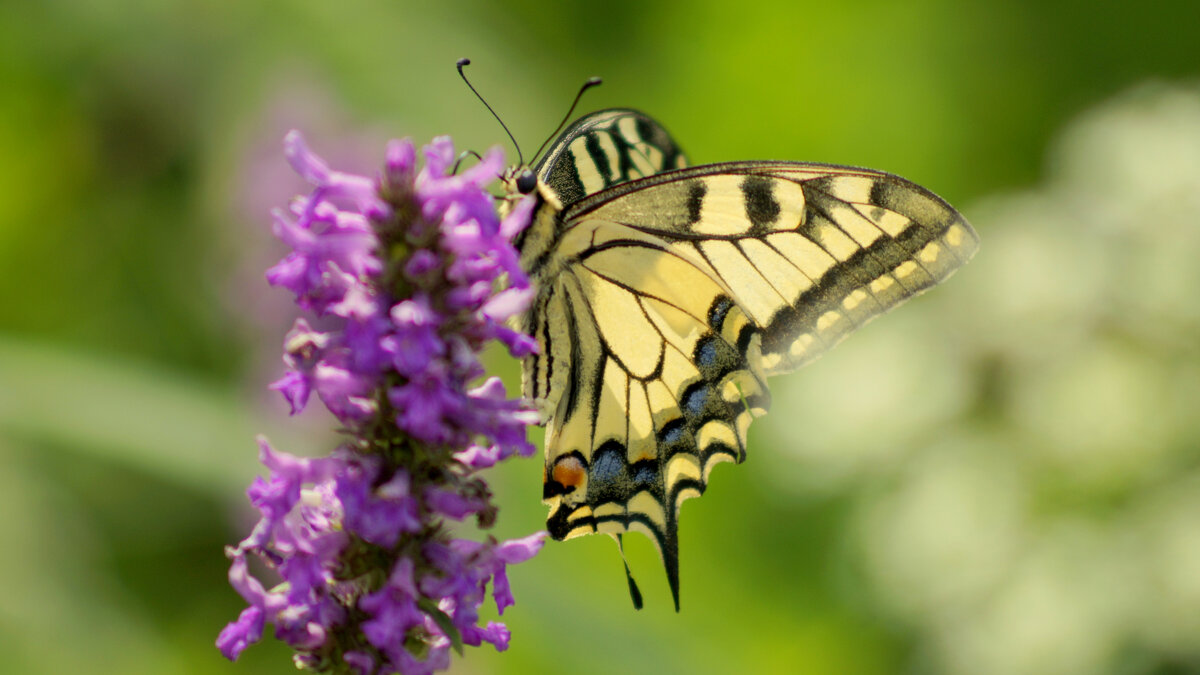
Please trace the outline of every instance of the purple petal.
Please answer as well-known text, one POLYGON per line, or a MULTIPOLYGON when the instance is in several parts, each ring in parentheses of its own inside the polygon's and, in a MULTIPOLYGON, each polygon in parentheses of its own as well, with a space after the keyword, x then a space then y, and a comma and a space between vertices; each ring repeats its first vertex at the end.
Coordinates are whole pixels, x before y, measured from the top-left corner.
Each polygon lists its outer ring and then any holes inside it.
POLYGON ((473 444, 465 450, 455 454, 456 459, 466 465, 474 469, 482 469, 489 468, 495 465, 501 457, 501 450, 499 445, 493 444, 486 446, 482 446, 477 444, 473 444))
POLYGON ((415 600, 410 596, 390 586, 385 586, 381 590, 363 597, 359 602, 359 608, 373 617, 360 625, 364 635, 371 644, 382 650, 397 646, 402 646, 409 629, 424 622, 424 616, 417 607, 415 600))
POLYGON ((290 253, 277 264, 267 270, 265 277, 271 286, 282 287, 292 292, 298 297, 307 295, 310 288, 308 280, 308 262, 306 258, 295 253, 290 253))
POLYGON ((432 360, 443 355, 447 349, 438 332, 438 327, 442 320, 431 308, 428 297, 419 293, 415 298, 396 304, 392 309, 390 314, 396 329, 394 333, 383 340, 382 345, 384 350, 392 356, 392 364, 399 373, 410 377, 419 375, 427 369, 432 360))
POLYGON ((432 308, 428 295, 419 293, 411 299, 402 301, 392 307, 390 314, 396 325, 403 328, 412 327, 436 327, 441 323, 441 319, 432 308))
POLYGON ((490 331, 491 336, 503 343, 508 349, 511 355, 517 358, 522 358, 526 356, 540 352, 540 347, 536 339, 501 324, 493 324, 490 331))
POLYGON ((330 478, 337 467, 338 463, 335 459, 327 457, 321 458, 299 458, 284 452, 274 450, 263 436, 259 436, 257 440, 260 450, 260 462, 275 474, 296 483, 305 482, 314 483, 330 478))
POLYGON ((295 370, 287 372, 282 378, 269 384, 268 389, 279 391, 290 405, 290 414, 295 415, 301 412, 305 407, 311 393, 312 385, 310 378, 295 370))
POLYGON ((530 224, 531 218, 536 201, 533 194, 523 197, 504 219, 501 223, 499 231, 500 235, 510 241, 530 224))
POLYGON ((377 488, 373 487, 375 481, 376 469, 360 465, 351 465, 337 478, 337 496, 345 505, 345 523, 347 528, 365 540, 385 548, 392 548, 403 534, 420 530, 419 505, 408 493, 408 476, 400 470, 387 482, 377 488))
POLYGON ((531 288, 509 288, 491 297, 484 305, 481 310, 484 315, 496 321, 503 321, 526 310, 536 293, 535 289, 531 288))
POLYGON ((506 571, 506 565, 523 562, 533 557, 541 549, 548 533, 544 532, 538 532, 524 538, 505 541, 496 547, 494 552, 497 559, 493 580, 493 595, 497 608, 498 613, 502 614, 504 610, 515 603, 512 595, 506 571))
POLYGON ((505 564, 499 564, 494 572, 493 581, 493 589, 492 593, 497 609, 498 614, 503 614, 504 610, 515 603, 507 576, 505 564))
POLYGON ((418 593, 413 575, 414 564, 411 558, 406 557, 399 560, 394 567, 392 573, 389 578, 388 585, 405 593, 412 597, 416 597, 418 593))
POLYGON ((363 419, 375 412, 375 406, 371 398, 376 378, 364 374, 355 372, 344 367, 325 363, 320 363, 314 373, 316 389, 321 399, 332 413, 340 419, 348 421, 363 419))
POLYGON ((284 137, 284 154, 294 171, 306 180, 315 185, 321 185, 327 183, 329 179, 330 170, 325 162, 314 153, 310 151, 301 133, 297 130, 291 130, 284 137))
POLYGON ((506 564, 517 564, 530 559, 540 551, 545 542, 548 533, 544 531, 539 531, 523 538, 507 540, 496 547, 496 556, 506 564))
POLYGON ((441 262, 437 255, 431 251, 426 249, 420 249, 411 256, 405 267, 405 273, 408 278, 412 280, 417 280, 422 278, 439 267, 441 262))
POLYGON ((425 503, 432 509, 450 518, 461 521, 466 516, 480 512, 487 507, 487 502, 477 497, 469 497, 461 495, 454 491, 430 488, 424 492, 425 503))
POLYGON ((397 183, 411 180, 411 174, 415 165, 415 147, 411 139, 406 138, 401 140, 393 140, 388 143, 385 154, 385 170, 390 181, 397 183))
POLYGON ((360 675, 372 675, 375 671, 375 660, 370 654, 364 651, 346 651, 343 655, 344 662, 355 670, 360 675))
POLYGON ((226 658, 235 662, 243 650, 260 639, 264 628, 264 621, 262 608, 251 606, 242 611, 237 620, 227 625, 218 636, 216 643, 217 647, 226 658))
POLYGON ((425 371, 406 384, 389 390, 389 400, 397 411, 396 422, 401 428, 424 441, 437 444, 448 442, 454 436, 454 430, 449 423, 449 419, 459 414, 464 404, 461 396, 444 380, 444 375, 431 371, 425 371))
POLYGON ((386 347, 385 343, 388 333, 391 329, 391 323, 384 313, 382 304, 373 301, 375 305, 374 314, 362 317, 361 320, 348 322, 343 333, 343 346, 348 353, 350 362, 347 367, 370 378, 373 387, 378 386, 377 375, 385 370, 391 362, 391 353, 386 347))
POLYGON ((249 573, 246 559, 244 555, 237 555, 232 561, 228 574, 228 578, 231 585, 243 598, 248 603, 252 606, 263 607, 267 604, 267 593, 261 583, 249 573))
POLYGON ((426 164, 423 173, 429 178, 440 177, 445 174, 455 159, 454 145, 449 136, 437 136, 427 145, 423 148, 426 164))
POLYGON ((482 632, 483 640, 493 644, 497 651, 503 652, 507 649, 511 638, 511 633, 505 624, 493 621, 488 623, 486 627, 482 632))
POLYGON ((327 629, 319 623, 308 621, 296 621, 294 622, 277 622, 275 636, 296 649, 309 650, 319 647, 324 643, 327 637, 327 629))

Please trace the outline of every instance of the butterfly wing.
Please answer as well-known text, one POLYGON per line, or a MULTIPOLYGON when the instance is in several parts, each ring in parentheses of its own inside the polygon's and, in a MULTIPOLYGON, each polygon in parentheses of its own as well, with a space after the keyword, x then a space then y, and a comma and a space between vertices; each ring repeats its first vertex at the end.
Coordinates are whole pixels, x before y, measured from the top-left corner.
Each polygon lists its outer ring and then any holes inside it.
POLYGON ((807 163, 771 162, 738 162, 674 171, 618 186, 575 203, 562 216, 567 223, 608 220, 663 239, 702 258, 721 279, 761 333, 763 368, 768 375, 789 371, 807 363, 876 316, 944 280, 975 253, 979 238, 959 213, 933 193, 898 176, 867 169, 807 163))
POLYGON ((550 368, 547 397, 555 402, 547 428, 547 461, 543 496, 552 509, 547 528, 557 540, 597 532, 617 534, 634 529, 648 534, 660 548, 678 606, 677 517, 680 503, 703 492, 714 464, 744 459, 746 432, 753 417, 767 412, 768 396, 759 361, 757 330, 708 266, 685 250, 620 224, 592 219, 574 226, 560 244, 574 259, 552 282, 539 309, 544 362, 550 368), (565 369, 557 379, 552 369, 565 369))
POLYGON ((588 195, 624 182, 687 166, 686 157, 667 131, 648 115, 632 109, 609 109, 585 115, 567 128, 539 162, 535 170, 541 181, 553 190, 562 204, 571 204, 588 195))
POLYGON ((643 531, 659 546, 678 609, 677 511, 685 499, 702 494, 715 463, 743 460, 748 423, 770 405, 765 376, 798 368, 877 315, 946 278, 974 253, 978 237, 960 215, 937 196, 899 177, 870 170, 807 163, 743 162, 684 168, 685 158, 661 127, 637 111, 616 110, 590 114, 568 129, 538 166, 543 201, 522 247, 522 261, 540 289, 522 327, 539 340, 542 352, 525 363, 525 396, 545 401, 548 414, 544 498, 550 507, 548 530, 558 540, 595 532, 643 531))

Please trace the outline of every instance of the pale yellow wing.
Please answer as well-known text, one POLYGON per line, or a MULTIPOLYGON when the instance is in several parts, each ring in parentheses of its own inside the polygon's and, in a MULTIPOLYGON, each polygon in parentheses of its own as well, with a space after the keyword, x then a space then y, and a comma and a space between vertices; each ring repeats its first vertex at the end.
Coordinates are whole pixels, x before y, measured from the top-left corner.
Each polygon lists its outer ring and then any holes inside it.
POLYGON ((680 503, 703 492, 714 464, 744 459, 746 432, 753 417, 767 412, 768 396, 760 364, 758 332, 703 260, 660 239, 615 223, 590 219, 571 228, 559 246, 573 260, 542 293, 537 336, 543 348, 528 382, 544 381, 555 404, 547 427, 547 459, 544 497, 551 507, 548 529, 558 540, 596 532, 617 534, 630 530, 643 531, 660 547, 678 606, 677 517, 680 503))
POLYGON ((959 213, 933 193, 900 177, 872 170, 816 164, 776 162, 738 162, 673 171, 617 186, 579 201, 563 214, 568 223, 596 219, 621 223, 695 253, 713 269, 762 334, 763 366, 767 374, 786 372, 803 365, 876 316, 945 279, 975 253, 979 238, 959 213))

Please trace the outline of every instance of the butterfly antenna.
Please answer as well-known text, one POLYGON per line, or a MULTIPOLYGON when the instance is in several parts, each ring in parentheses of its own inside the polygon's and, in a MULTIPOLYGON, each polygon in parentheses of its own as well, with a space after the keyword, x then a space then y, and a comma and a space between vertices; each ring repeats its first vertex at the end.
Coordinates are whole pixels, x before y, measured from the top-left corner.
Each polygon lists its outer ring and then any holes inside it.
POLYGON ((520 164, 524 165, 523 155, 517 142, 511 132, 499 116, 473 86, 466 77, 463 68, 471 63, 468 58, 461 58, 456 63, 457 69, 461 77, 470 89, 492 114, 497 120, 510 138, 517 150, 520 164))
POLYGON ((533 156, 534 162, 551 140, 557 137, 557 135, 570 118, 585 91, 592 87, 600 85, 603 81, 598 77, 591 77, 581 87, 567 113, 556 129, 550 135, 533 156))

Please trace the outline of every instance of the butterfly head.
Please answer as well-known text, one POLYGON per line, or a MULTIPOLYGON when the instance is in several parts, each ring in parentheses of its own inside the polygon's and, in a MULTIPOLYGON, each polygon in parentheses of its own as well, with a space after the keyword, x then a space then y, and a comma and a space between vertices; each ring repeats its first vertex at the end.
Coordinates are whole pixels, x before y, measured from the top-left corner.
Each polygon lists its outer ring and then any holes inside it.
POLYGON ((513 179, 515 190, 523 195, 527 195, 533 192, 537 187, 538 180, 536 175, 528 166, 521 166, 514 169, 516 173, 513 179))
POLYGON ((542 201, 551 203, 557 208, 561 209, 561 203, 554 191, 550 189, 533 168, 524 162, 508 167, 501 177, 506 201, 516 201, 528 195, 539 195, 542 201))
POLYGON ((522 162, 508 167, 500 177, 505 191, 510 195, 527 195, 536 191, 539 182, 537 174, 527 163, 522 162))
POLYGON ((521 200, 533 195, 537 200, 539 210, 545 205, 551 207, 551 212, 556 212, 562 209, 561 202, 556 194, 545 184, 534 170, 525 163, 519 163, 506 169, 501 178, 504 194, 500 199, 499 210, 502 217, 507 215, 521 200))
POLYGON ((525 196, 539 192, 538 188, 540 181, 536 172, 525 163, 520 163, 508 167, 500 177, 504 194, 504 201, 518 201, 525 196))

